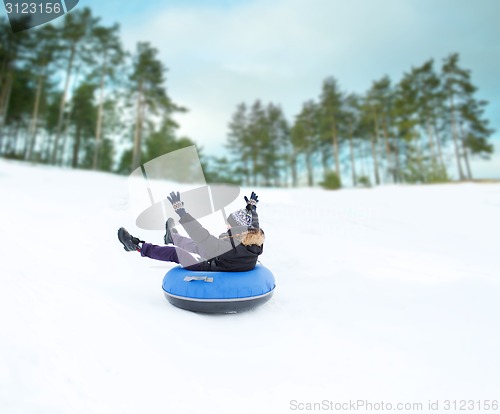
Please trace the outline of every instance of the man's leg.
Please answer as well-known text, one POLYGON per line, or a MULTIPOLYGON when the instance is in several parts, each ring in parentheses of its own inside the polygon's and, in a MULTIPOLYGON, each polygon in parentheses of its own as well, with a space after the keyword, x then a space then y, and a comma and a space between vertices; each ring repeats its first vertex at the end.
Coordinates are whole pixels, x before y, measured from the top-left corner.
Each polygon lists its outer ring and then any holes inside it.
POLYGON ((141 250, 141 256, 151 258, 157 260, 173 262, 181 264, 183 267, 192 266, 200 262, 188 252, 188 251, 180 247, 172 246, 161 246, 155 245, 148 243, 143 243, 141 250))
POLYGON ((193 240, 188 237, 186 237, 182 236, 177 233, 172 233, 172 238, 175 246, 177 246, 189 252, 197 254, 201 256, 199 249, 199 247, 193 240))

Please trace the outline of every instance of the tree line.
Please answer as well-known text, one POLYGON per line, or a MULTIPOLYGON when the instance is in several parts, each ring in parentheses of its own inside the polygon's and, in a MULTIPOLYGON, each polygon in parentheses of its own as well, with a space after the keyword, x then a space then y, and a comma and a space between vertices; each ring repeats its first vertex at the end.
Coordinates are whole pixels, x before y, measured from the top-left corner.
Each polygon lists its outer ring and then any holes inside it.
POLYGON ((231 155, 230 160, 219 158, 220 169, 231 168, 226 174, 247 185, 293 186, 322 184, 327 187, 338 188, 344 180, 355 186, 388 183, 428 183, 449 181, 455 171, 459 180, 472 179, 471 157, 488 158, 494 148, 488 141, 493 132, 484 116, 487 102, 476 97, 477 87, 472 83, 471 72, 459 66, 459 55, 455 53, 445 58, 438 70, 433 59, 411 68, 396 84, 387 76, 377 79, 363 95, 342 90, 336 78, 330 77, 323 81, 318 98, 305 101, 292 123, 287 121, 280 106, 272 103, 265 105, 259 99, 250 105, 242 103, 236 108, 229 124, 229 133, 226 146, 231 155))
POLYGON ((159 58, 157 49, 148 42, 139 42, 133 54, 126 52, 121 41, 119 24, 104 26, 88 7, 67 14, 56 24, 46 24, 38 28, 17 33, 12 32, 6 19, 0 19, 0 156, 46 164, 127 173, 141 164, 164 153, 193 144, 188 138, 175 136, 177 125, 172 117, 174 113, 187 110, 173 103, 166 91, 165 78, 166 68, 159 58))
MULTIPOLYGON (((470 162, 472 157, 488 157, 494 150, 489 140, 493 132, 484 116, 486 102, 476 97, 477 89, 472 82, 470 71, 460 67, 458 53, 445 58, 438 70, 433 59, 412 68, 395 84, 387 75, 373 82, 369 90, 362 94, 345 92, 333 76, 324 80, 317 98, 306 101, 292 123, 287 120, 280 105, 258 101, 238 105, 229 123, 226 147, 231 157, 201 155, 207 180, 255 185, 282 186, 315 185, 320 182, 334 187, 348 181, 355 185, 379 184, 387 182, 437 182, 449 180, 455 172, 459 180, 473 178, 470 162)), ((154 46, 147 42, 138 42, 132 54, 124 50, 118 24, 106 26, 86 7, 67 14, 55 24, 49 23, 38 28, 13 34, 6 19, 0 19, 0 156, 52 165, 127 173, 148 160, 194 143, 190 138, 177 136, 177 126, 173 115, 188 110, 174 103, 166 91, 166 68, 154 46)))

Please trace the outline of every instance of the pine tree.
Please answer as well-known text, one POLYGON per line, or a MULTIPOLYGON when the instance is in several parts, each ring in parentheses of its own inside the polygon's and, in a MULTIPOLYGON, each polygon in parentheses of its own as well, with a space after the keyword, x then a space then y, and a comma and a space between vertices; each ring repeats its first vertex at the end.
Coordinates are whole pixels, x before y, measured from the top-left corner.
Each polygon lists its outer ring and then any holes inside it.
POLYGON ((464 88, 468 83, 470 76, 468 71, 461 69, 458 65, 459 55, 456 53, 449 56, 444 60, 442 68, 442 75, 444 82, 444 88, 447 99, 447 104, 448 114, 455 153, 459 178, 461 180, 465 179, 460 153, 459 132, 459 127, 458 110, 459 102, 463 95, 464 88))
POLYGON ((361 124, 368 138, 371 151, 371 155, 373 162, 373 170, 376 185, 381 185, 380 172, 380 162, 378 152, 379 133, 378 120, 378 116, 379 104, 370 91, 368 91, 363 101, 362 108, 361 124))
POLYGON ((269 122, 269 136, 272 144, 270 148, 272 152, 268 156, 267 161, 269 164, 269 172, 272 178, 274 176, 274 186, 286 186, 288 181, 289 157, 291 149, 290 142, 290 127, 281 107, 273 104, 269 104, 267 110, 267 115, 269 122))
POLYGON ((6 142, 4 153, 9 157, 19 159, 23 159, 25 154, 26 142, 24 139, 31 108, 30 104, 35 93, 33 85, 30 81, 31 77, 29 70, 19 68, 16 70, 11 87, 12 92, 9 101, 9 109, 6 115, 5 125, 3 129, 9 138, 6 142))
POLYGON ((440 112, 440 108, 442 108, 444 97, 442 92, 440 79, 433 69, 433 60, 429 60, 419 67, 413 67, 409 74, 405 74, 404 81, 411 90, 411 94, 408 94, 412 100, 411 104, 415 113, 417 123, 415 131, 418 136, 417 144, 412 147, 413 152, 420 161, 418 163, 419 174, 424 182, 447 181, 447 175, 442 157, 442 151, 438 140, 435 136, 435 131, 433 127, 436 122, 436 114, 440 112), (427 139, 425 143, 424 139, 424 135, 427 139))
MULTIPOLYGON (((328 145, 326 148, 322 146, 323 151, 328 151, 327 148, 331 148, 331 153, 333 154, 335 171, 339 178, 341 174, 340 165, 340 146, 341 142, 339 134, 339 129, 341 128, 342 116, 342 102, 343 96, 340 90, 337 80, 333 77, 329 77, 323 82, 319 105, 320 105, 321 122, 320 126, 321 130, 321 142, 328 145)), ((325 175, 327 171, 328 152, 323 152, 322 161, 325 175)))
POLYGON ((251 166, 250 168, 251 155, 249 141, 248 114, 248 110, 245 103, 240 103, 237 107, 236 111, 233 115, 228 127, 229 127, 228 137, 226 147, 234 159, 235 162, 241 166, 237 169, 237 173, 242 176, 242 180, 246 186, 250 186, 250 182, 251 166))
POLYGON ((393 114, 393 121, 396 139, 394 143, 395 155, 395 174, 397 182, 410 179, 412 181, 418 180, 422 177, 420 156, 416 151, 416 147, 415 143, 419 138, 416 128, 418 124, 418 118, 416 114, 416 93, 411 75, 405 74, 396 86, 395 91, 393 114), (408 170, 412 171, 411 177, 407 174, 408 170), (418 177, 414 178, 416 173, 418 177))
POLYGON ((141 163, 144 130, 147 125, 151 126, 150 130, 154 130, 154 124, 150 122, 154 116, 163 120, 170 118, 173 112, 185 110, 173 104, 167 94, 164 86, 166 69, 163 64, 158 58, 158 50, 151 46, 150 42, 138 42, 133 60, 133 69, 130 78, 132 93, 135 97, 136 113, 135 117, 134 138, 131 165, 132 169, 137 168, 141 163))
MULTIPOLYGON (((319 140, 321 131, 320 127, 321 111, 320 106, 311 100, 304 103, 301 111, 297 116, 292 131, 292 144, 297 154, 303 154, 306 169, 307 179, 308 186, 314 186, 314 170, 313 159, 318 150, 319 140)), ((293 165, 294 175, 296 175, 297 165, 293 165)), ((295 177, 293 182, 297 183, 297 178, 295 177)))
POLYGON ((144 152, 142 163, 147 162, 155 158, 173 151, 190 146, 194 144, 190 139, 186 138, 177 139, 175 131, 178 127, 176 123, 169 119, 166 119, 160 127, 149 135, 145 141, 144 152))
POLYGON ((41 106, 43 105, 44 92, 51 76, 52 69, 57 63, 59 58, 58 54, 61 51, 58 40, 56 27, 50 24, 46 24, 33 33, 35 34, 31 48, 32 53, 28 59, 28 63, 36 80, 36 92, 28 134, 25 155, 25 160, 33 160, 36 145, 41 106))
POLYGON ((94 53, 99 59, 99 66, 96 70, 96 74, 99 79, 99 93, 98 110, 95 131, 94 155, 93 159, 92 168, 95 170, 99 168, 99 160, 102 135, 105 97, 106 81, 115 79, 117 75, 117 71, 124 62, 125 55, 119 35, 119 27, 117 23, 110 27, 98 26, 93 29, 93 38, 95 42, 94 53))
POLYGON ((60 140, 64 131, 64 115, 66 111, 66 105, 68 98, 70 84, 75 66, 83 64, 89 64, 92 60, 92 52, 91 48, 92 42, 92 30, 99 20, 93 16, 91 10, 86 7, 71 12, 65 15, 60 37, 61 45, 66 52, 66 69, 64 87, 60 103, 58 121, 52 155, 52 163, 56 163, 63 155, 60 146, 60 140))
POLYGON ((72 156, 72 167, 75 168, 79 167, 80 154, 82 145, 82 140, 88 140, 93 136, 96 114, 96 108, 94 104, 94 95, 97 85, 83 82, 76 90, 72 99, 73 108, 74 108, 71 121, 74 128, 74 140, 72 156))
POLYGON ((347 137, 349 145, 349 155, 350 159, 352 180, 353 186, 357 186, 358 181, 357 177, 356 168, 355 141, 355 136, 360 133, 360 108, 361 104, 359 95, 354 94, 350 94, 345 97, 343 104, 343 109, 347 130, 347 137))
POLYGON ((251 107, 248 117, 248 124, 247 128, 248 132, 246 145, 249 147, 250 153, 250 161, 252 184, 254 186, 260 185, 260 179, 263 174, 266 167, 262 156, 262 152, 264 149, 265 143, 268 142, 268 133, 265 109, 261 101, 257 99, 251 107))
POLYGON ((469 180, 473 178, 468 156, 469 150, 472 156, 479 156, 484 159, 488 159, 493 152, 493 145, 487 141, 494 132, 494 130, 488 127, 489 121, 484 118, 484 112, 487 102, 483 100, 476 101, 470 94, 460 107, 460 131, 463 144, 463 152, 467 167, 469 180))
MULTIPOLYGON (((28 78, 26 69, 23 66, 25 55, 30 46, 32 35, 31 31, 25 31, 14 34, 11 29, 7 20, 3 16, 0 20, 0 153, 4 153, 4 138, 6 134, 5 127, 13 93, 14 85, 16 82, 16 75, 21 76, 21 82, 17 81, 17 86, 25 91, 28 86, 24 84, 28 78)), ((16 130, 16 140, 19 133, 19 127, 16 130)))
POLYGON ((207 183, 232 184, 237 185, 241 185, 242 183, 234 163, 230 161, 227 157, 218 157, 212 156, 210 157, 205 157, 201 159, 204 173, 207 183))
POLYGON ((379 173, 379 167, 384 157, 385 161, 387 175, 392 175, 393 181, 397 181, 395 172, 396 166, 396 155, 393 150, 392 140, 393 116, 395 93, 390 80, 389 76, 385 76, 380 79, 373 82, 371 87, 366 96, 364 109, 368 112, 367 116, 372 118, 373 131, 371 134, 371 144, 374 162, 377 166, 375 172, 375 178, 378 185, 381 181, 379 173), (379 146, 380 148, 380 159, 379 156, 379 146))

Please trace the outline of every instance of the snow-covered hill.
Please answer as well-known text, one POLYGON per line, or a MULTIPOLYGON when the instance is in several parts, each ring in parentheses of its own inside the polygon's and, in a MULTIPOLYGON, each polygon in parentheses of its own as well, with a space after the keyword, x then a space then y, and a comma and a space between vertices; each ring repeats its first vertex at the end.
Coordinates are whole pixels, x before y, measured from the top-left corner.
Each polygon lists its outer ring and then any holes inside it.
MULTIPOLYGON (((500 184, 467 184, 424 186, 389 186, 373 189, 328 192, 317 189, 258 189, 260 221, 268 236, 262 262, 276 274, 277 292, 268 304, 247 313, 216 316, 196 314, 174 308, 164 298, 160 282, 171 265, 124 252, 115 235, 121 225, 152 242, 161 243, 162 232, 145 232, 134 227, 135 218, 127 200, 127 179, 113 175, 33 166, 0 160, 0 414, 177 413, 288 413, 311 407, 303 404, 347 401, 422 403, 424 413, 430 400, 440 400, 440 412, 444 412, 444 400, 499 400, 500 372, 500 184)), ((210 228, 216 234, 224 229, 210 228)))

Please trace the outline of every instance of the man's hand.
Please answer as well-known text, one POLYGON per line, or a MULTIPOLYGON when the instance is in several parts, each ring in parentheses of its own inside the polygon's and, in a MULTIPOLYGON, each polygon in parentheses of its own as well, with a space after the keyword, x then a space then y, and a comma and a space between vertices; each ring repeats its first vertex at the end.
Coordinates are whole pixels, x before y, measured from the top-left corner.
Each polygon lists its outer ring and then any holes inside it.
POLYGON ((186 214, 186 212, 184 208, 184 203, 181 201, 179 192, 175 193, 176 192, 171 192, 169 197, 168 195, 167 198, 171 203, 176 213, 181 217, 185 214, 186 214))
POLYGON ((246 196, 244 198, 247 204, 246 208, 249 210, 256 210, 257 205, 258 201, 258 197, 256 193, 252 191, 251 196, 249 200, 246 196))

